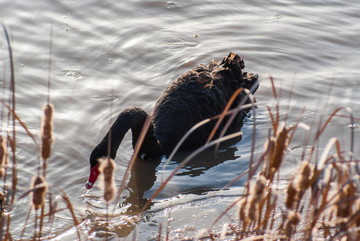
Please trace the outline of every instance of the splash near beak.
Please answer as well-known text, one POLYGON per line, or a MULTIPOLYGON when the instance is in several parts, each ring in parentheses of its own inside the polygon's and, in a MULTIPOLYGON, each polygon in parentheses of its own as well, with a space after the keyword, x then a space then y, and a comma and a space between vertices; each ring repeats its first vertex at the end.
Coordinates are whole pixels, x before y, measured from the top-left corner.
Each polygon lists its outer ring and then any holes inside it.
POLYGON ((91 189, 96 181, 100 173, 98 169, 99 165, 98 163, 97 165, 96 165, 91 169, 90 174, 88 181, 85 186, 87 189, 91 189))

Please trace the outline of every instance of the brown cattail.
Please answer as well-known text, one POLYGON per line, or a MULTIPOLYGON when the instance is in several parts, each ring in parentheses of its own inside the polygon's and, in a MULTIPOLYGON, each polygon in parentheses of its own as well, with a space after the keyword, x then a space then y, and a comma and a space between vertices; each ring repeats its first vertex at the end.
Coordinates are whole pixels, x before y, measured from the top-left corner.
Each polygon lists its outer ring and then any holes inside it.
POLYGON ((244 199, 240 200, 239 205, 240 209, 239 207, 239 219, 244 222, 246 221, 246 210, 247 202, 247 198, 242 198, 244 199))
POLYGON ((53 127, 52 122, 52 118, 53 110, 54 108, 52 104, 46 104, 44 108, 44 114, 41 127, 42 133, 41 131, 42 145, 41 151, 42 155, 42 158, 45 160, 49 158, 50 157, 51 149, 51 145, 53 140, 52 135, 52 131, 53 127))
POLYGON ((264 165, 262 173, 266 178, 267 179, 272 181, 276 172, 278 171, 281 165, 284 158, 284 155, 286 151, 289 144, 289 133, 292 129, 291 127, 287 127, 283 124, 279 126, 278 130, 275 134, 275 135, 270 138, 265 145, 265 148, 267 153, 264 158, 264 165))
POLYGON ((301 192, 303 192, 310 186, 310 182, 313 174, 313 166, 307 161, 303 161, 302 164, 300 171, 300 173, 296 181, 298 186, 299 186, 301 192))
POLYGON ((102 173, 103 182, 102 185, 103 185, 104 197, 105 201, 107 202, 111 201, 114 197, 116 192, 114 177, 114 172, 116 168, 116 166, 114 160, 110 158, 103 158, 99 160, 100 164, 99 169, 100 173, 102 173))
POLYGON ((2 178, 4 176, 5 172, 5 167, 4 167, 7 163, 6 158, 7 160, 7 151, 4 140, 3 141, 3 137, 0 136, 0 178, 2 178))
POLYGON ((43 206, 45 202, 45 197, 47 190, 47 185, 46 181, 44 177, 40 175, 33 177, 31 189, 33 189, 32 198, 32 203, 34 207, 35 210, 37 210, 43 206))
POLYGON ((313 173, 313 168, 311 164, 307 161, 303 161, 301 165, 301 167, 299 171, 295 173, 292 179, 289 183, 287 191, 287 198, 285 202, 287 208, 291 209, 295 207, 298 204, 307 188, 310 186, 311 180, 313 173))
POLYGON ((289 209, 291 209, 296 205, 297 197, 299 190, 294 186, 294 182, 292 181, 290 181, 288 185, 287 192, 287 197, 285 203, 286 207, 289 209))
POLYGON ((345 218, 349 218, 353 213, 353 203, 354 205, 356 199, 355 196, 357 188, 356 184, 353 182, 349 182, 351 183, 346 184, 339 192, 337 203, 336 205, 338 218, 339 217, 345 218))
POLYGON ((285 232, 288 237, 289 237, 295 232, 296 228, 296 226, 300 223, 301 217, 299 213, 298 212, 290 211, 288 213, 288 222, 285 228, 285 232))
POLYGON ((255 183, 252 187, 250 191, 250 195, 248 205, 248 217, 251 221, 255 221, 257 216, 258 216, 259 210, 259 205, 263 199, 263 197, 266 185, 266 179, 263 175, 259 176, 255 183))

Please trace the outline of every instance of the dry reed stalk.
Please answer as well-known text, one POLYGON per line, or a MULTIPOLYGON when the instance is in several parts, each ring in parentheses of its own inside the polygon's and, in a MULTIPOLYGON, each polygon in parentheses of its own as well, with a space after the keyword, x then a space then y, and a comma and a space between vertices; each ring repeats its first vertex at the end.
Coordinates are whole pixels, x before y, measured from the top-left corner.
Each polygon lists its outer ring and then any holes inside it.
POLYGON ((0 136, 0 178, 2 178, 4 176, 5 172, 5 166, 7 163, 7 149, 5 145, 5 143, 2 136, 0 136))
POLYGON ((103 178, 102 186, 104 198, 106 202, 110 202, 114 197, 116 192, 114 174, 115 168, 116 170, 116 165, 113 159, 106 157, 107 158, 103 158, 99 159, 100 166, 99 167, 99 172, 103 174, 102 176, 103 178))
MULTIPOLYGON (((241 133, 243 132, 235 132, 237 133, 230 134, 221 138, 214 140, 207 144, 196 149, 187 156, 175 169, 164 181, 162 181, 160 186, 159 187, 144 206, 141 210, 143 213, 146 209, 151 203, 156 196, 163 190, 166 185, 179 170, 191 160, 196 156, 208 148, 217 144, 218 143, 226 141, 237 137, 243 134, 241 133)), ((174 152, 170 155, 174 154, 174 152)), ((168 160, 169 161, 170 157, 168 160)))
POLYGON ((81 237, 79 227, 78 228, 79 224, 79 223, 77 219, 73 208, 69 198, 68 197, 66 193, 62 190, 60 190, 62 193, 62 199, 66 205, 70 212, 75 226, 76 226, 78 238, 79 241, 81 241, 81 237))
POLYGON ((123 179, 119 188, 117 191, 117 195, 113 209, 113 213, 115 211, 116 205, 119 201, 121 196, 121 194, 125 188, 125 185, 128 178, 130 174, 131 170, 132 167, 137 157, 144 139, 152 121, 153 117, 153 115, 156 111, 154 110, 152 114, 146 118, 145 122, 141 131, 138 139, 136 143, 134 148, 134 152, 129 163, 124 175, 123 179))
POLYGON ((32 181, 31 190, 33 190, 32 195, 32 204, 35 210, 37 210, 43 206, 45 202, 45 197, 47 190, 47 185, 46 181, 44 177, 40 175, 36 176, 34 176, 32 181))
MULTIPOLYGON (((19 123, 24 129, 27 133, 29 137, 33 140, 37 147, 38 147, 38 144, 36 139, 29 130, 26 125, 20 118, 11 108, 9 105, 4 102, 5 101, 0 100, 0 103, 8 109, 12 116, 13 116, 14 120, 17 120, 19 123)), ((8 135, 9 137, 10 147, 11 147, 13 151, 13 149, 15 146, 14 140, 8 135)))
POLYGON ((220 115, 218 120, 211 132, 206 142, 206 144, 210 142, 214 136, 221 123, 227 114, 232 104, 236 98, 241 92, 245 90, 244 88, 238 88, 231 97, 223 111, 220 115))
MULTIPOLYGON (((9 137, 9 141, 11 146, 12 152, 12 184, 11 201, 10 206, 12 207, 14 203, 15 199, 16 190, 17 184, 17 178, 16 159, 17 161, 16 154, 16 130, 15 119, 13 116, 12 121, 12 137, 13 138, 9 137)), ((4 24, 2 23, 3 30, 5 35, 8 47, 9 58, 10 66, 10 72, 11 76, 10 83, 10 89, 12 97, 11 100, 11 109, 14 113, 16 108, 15 87, 15 74, 13 56, 12 49, 9 36, 6 28, 4 24)), ((9 229, 11 220, 10 215, 7 220, 7 229, 9 229)), ((7 239, 7 235, 5 235, 5 239, 7 239)))
POLYGON ((41 152, 44 163, 50 156, 51 150, 51 146, 53 139, 52 132, 53 126, 52 121, 52 117, 54 109, 53 105, 49 103, 45 105, 44 110, 44 114, 42 119, 41 132, 42 145, 41 152))

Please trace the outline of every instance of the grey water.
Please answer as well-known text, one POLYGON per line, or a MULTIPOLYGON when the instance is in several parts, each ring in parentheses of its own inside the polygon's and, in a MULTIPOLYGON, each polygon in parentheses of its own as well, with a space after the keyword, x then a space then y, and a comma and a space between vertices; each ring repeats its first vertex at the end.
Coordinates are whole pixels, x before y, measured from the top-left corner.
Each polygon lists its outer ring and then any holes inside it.
MULTIPOLYGON (((321 138, 321 147, 332 137, 338 138, 345 149, 349 149, 351 129, 355 134, 354 156, 359 156, 360 68, 360 1, 287 1, 283 0, 257 1, 235 0, 183 1, 138 0, 128 1, 77 1, 73 0, 55 1, 0 1, 0 19, 8 29, 14 54, 16 85, 16 112, 36 138, 40 135, 42 107, 47 102, 51 24, 53 29, 52 41, 50 102, 55 106, 53 151, 47 167, 47 178, 53 198, 63 207, 60 189, 69 196, 80 223, 81 236, 92 240, 103 239, 108 231, 113 239, 119 237, 142 240, 157 239, 160 222, 165 229, 170 224, 173 238, 195 235, 199 229, 210 227, 212 223, 242 192, 246 176, 224 190, 219 190, 247 169, 251 153, 251 138, 255 137, 255 157, 262 153, 271 128, 267 105, 274 111, 275 103, 270 79, 272 75, 280 97, 279 104, 283 119, 288 125, 295 124, 298 119, 315 130, 322 115, 326 118, 337 108, 344 107, 331 122, 321 138), (258 103, 255 114, 245 118, 242 139, 221 147, 216 159, 212 152, 204 153, 180 170, 157 197, 139 222, 130 227, 128 221, 151 196, 182 159, 174 160, 167 165, 165 156, 158 164, 137 161, 115 211, 115 216, 110 218, 111 227, 105 225, 106 205, 102 198, 101 190, 97 185, 88 193, 84 186, 89 174, 89 155, 93 147, 103 136, 118 113, 127 107, 140 106, 150 113, 157 99, 168 84, 181 74, 199 64, 206 64, 211 58, 222 59, 231 51, 243 56, 247 71, 259 73, 261 79, 260 86, 255 95, 258 103), (348 117, 350 108, 357 119, 352 127, 348 117), (253 136, 253 125, 257 132, 253 136)), ((30 206, 28 197, 18 198, 29 189, 31 177, 36 175, 39 156, 38 148, 22 127, 17 126, 18 180, 16 205, 11 212, 12 219, 11 232, 14 238, 19 239, 30 206)), ((45 237, 55 240, 72 240, 78 238, 69 210, 56 213, 54 223, 43 228, 45 237)), ((305 129, 300 128, 289 147, 287 162, 282 172, 289 177, 301 158, 302 151, 309 143, 304 143, 305 129)), ((1 100, 8 100, 10 72, 6 42, 3 33, 0 38, 0 73, 1 100)), ((127 135, 120 147, 117 157, 116 184, 119 188, 132 153, 131 136, 127 135)), ((237 219, 235 210, 219 224, 237 219)), ((24 237, 33 237, 32 227, 28 226, 24 237)), ((6 120, 2 119, 2 135, 7 127, 6 120)))

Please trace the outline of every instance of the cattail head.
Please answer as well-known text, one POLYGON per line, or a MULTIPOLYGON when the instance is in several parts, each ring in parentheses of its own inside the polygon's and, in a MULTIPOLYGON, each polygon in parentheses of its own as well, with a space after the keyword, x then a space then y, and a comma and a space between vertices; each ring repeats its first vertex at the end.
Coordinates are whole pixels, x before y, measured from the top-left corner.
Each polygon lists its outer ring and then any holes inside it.
POLYGON ((297 184, 302 192, 303 192, 309 187, 313 173, 313 166, 307 161, 303 161, 302 164, 297 180, 298 183, 297 184))
POLYGON ((298 188, 295 187, 293 180, 289 182, 287 190, 287 197, 285 203, 286 207, 289 209, 291 209, 296 205, 297 201, 297 197, 299 192, 298 188))
POLYGON ((266 184, 266 179, 264 176, 260 175, 257 179, 255 183, 253 183, 252 187, 249 194, 250 194, 248 204, 248 217, 251 221, 255 221, 258 216, 259 212, 259 205, 262 201, 265 190, 266 184))
POLYGON ((288 214, 288 220, 290 224, 294 225, 298 225, 300 223, 301 217, 299 212, 289 211, 288 214))
POLYGON ((284 155, 286 151, 289 144, 289 132, 293 129, 290 127, 286 127, 284 123, 281 123, 281 125, 279 125, 278 129, 274 135, 268 141, 265 146, 265 148, 267 153, 265 156, 264 167, 262 172, 266 179, 271 180, 273 179, 275 174, 279 169, 284 158, 284 155))
POLYGON ((250 190, 250 194, 254 196, 257 200, 261 200, 265 190, 266 184, 266 178, 264 176, 260 175, 253 186, 251 192, 250 190))
POLYGON ((100 164, 99 169, 100 173, 102 173, 102 181, 103 193, 105 201, 107 202, 111 201, 114 197, 116 192, 114 177, 114 172, 116 168, 116 166, 114 160, 110 158, 103 158, 99 160, 100 164))
POLYGON ((43 204, 44 206, 45 201, 45 197, 47 190, 47 185, 46 181, 44 177, 40 175, 33 177, 31 189, 33 189, 32 196, 32 203, 34 207, 35 210, 37 210, 42 207, 43 204))
POLYGON ((293 234, 296 229, 296 226, 300 223, 301 217, 299 213, 298 212, 290 211, 288 213, 288 222, 285 228, 285 234, 289 237, 293 234))
POLYGON ((53 140, 52 133, 53 126, 52 123, 52 118, 53 110, 54 108, 52 104, 46 104, 44 108, 44 113, 41 128, 42 149, 41 147, 42 158, 45 160, 49 158, 50 157, 51 149, 51 144, 53 140))
POLYGON ((239 219, 243 222, 247 221, 246 220, 246 210, 247 202, 247 198, 242 198, 244 199, 240 200, 239 205, 239 219))
POLYGON ((295 173, 288 185, 287 192, 287 198, 285 202, 287 208, 291 209, 295 207, 299 202, 307 188, 310 186, 313 173, 313 168, 311 164, 307 161, 303 161, 301 165, 300 170, 296 172, 295 173))
POLYGON ((339 189, 339 194, 336 206, 337 210, 337 213, 338 217, 347 218, 349 218, 353 213, 353 205, 355 202, 355 196, 357 188, 356 184, 353 182, 351 182, 347 184, 340 190, 339 189))

